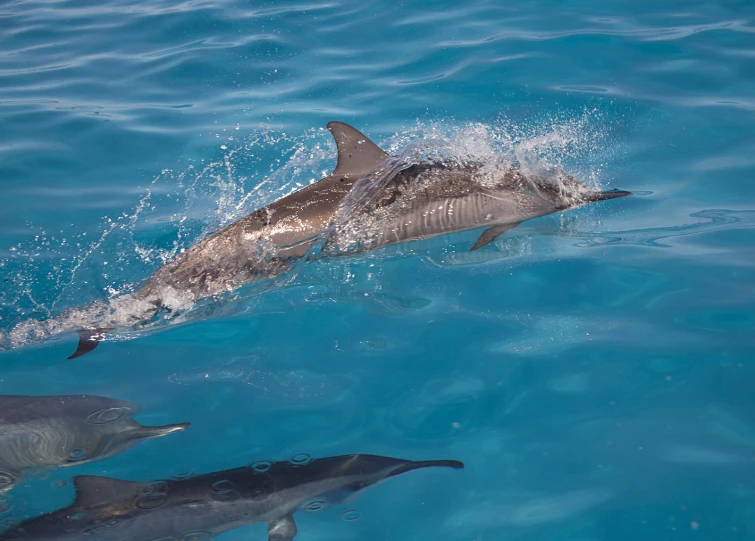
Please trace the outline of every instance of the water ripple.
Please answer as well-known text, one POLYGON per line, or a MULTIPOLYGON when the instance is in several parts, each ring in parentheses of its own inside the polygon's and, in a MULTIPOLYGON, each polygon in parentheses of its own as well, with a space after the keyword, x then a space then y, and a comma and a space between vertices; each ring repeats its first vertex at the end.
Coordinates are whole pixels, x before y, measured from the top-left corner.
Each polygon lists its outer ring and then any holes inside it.
POLYGON ((635 28, 626 30, 608 30, 604 28, 584 28, 561 31, 525 31, 517 29, 510 29, 476 39, 442 41, 436 44, 436 47, 475 47, 502 40, 516 40, 547 41, 580 36, 596 35, 635 38, 641 41, 663 41, 683 39, 700 33, 721 30, 741 30, 744 26, 745 20, 733 20, 701 25, 687 25, 668 27, 635 28))
POLYGON ((712 209, 691 213, 690 217, 705 220, 690 224, 633 230, 591 234, 588 240, 575 244, 581 247, 593 247, 617 244, 656 247, 670 247, 668 243, 662 242, 668 239, 719 230, 729 230, 735 228, 753 228, 755 224, 755 210, 747 210, 737 211, 721 209, 712 209))

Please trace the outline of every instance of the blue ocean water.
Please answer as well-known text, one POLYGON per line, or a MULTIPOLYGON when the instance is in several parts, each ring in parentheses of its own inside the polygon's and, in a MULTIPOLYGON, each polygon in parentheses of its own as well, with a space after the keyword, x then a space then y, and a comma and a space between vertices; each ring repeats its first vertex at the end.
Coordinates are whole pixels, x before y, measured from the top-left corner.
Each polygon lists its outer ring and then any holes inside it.
MULTIPOLYGON (((4 527, 72 503, 71 475, 89 474, 144 481, 232 468, 256 461, 366 453, 416 459, 450 458, 464 461, 463 471, 424 470, 389 480, 347 505, 297 515, 300 539, 616 540, 755 539, 755 139, 755 12, 749 0, 666 2, 422 2, 64 1, 4 1, 0 16, 0 337, 24 319, 54 316, 64 309, 133 290, 166 260, 198 239, 331 171, 336 149, 324 125, 333 119, 348 122, 394 153, 421 137, 443 140, 454 152, 485 156, 504 148, 518 157, 560 168, 593 186, 631 190, 636 195, 530 221, 477 252, 469 251, 480 231, 456 234, 349 257, 318 260, 271 284, 248 287, 232 298, 199 308, 150 332, 117 334, 87 356, 65 362, 75 346, 74 334, 0 352, 0 394, 97 394, 142 405, 136 417, 142 424, 193 423, 185 432, 157 439, 100 462, 28 474, 15 489, 0 494, 0 521, 4 527)), ((265 539, 264 524, 223 533, 218 540, 265 539)))

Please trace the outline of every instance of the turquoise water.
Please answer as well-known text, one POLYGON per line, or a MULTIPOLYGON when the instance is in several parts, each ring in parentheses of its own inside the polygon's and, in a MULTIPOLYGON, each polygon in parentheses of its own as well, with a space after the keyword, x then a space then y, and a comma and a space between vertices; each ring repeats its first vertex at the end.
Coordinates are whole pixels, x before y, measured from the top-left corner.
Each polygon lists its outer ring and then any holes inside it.
MULTIPOLYGON (((0 339, 22 320, 54 316, 66 308, 131 291, 182 247, 329 172, 335 164, 335 146, 323 126, 332 119, 348 122, 394 153, 415 139, 434 138, 458 154, 488 156, 499 150, 564 170, 595 187, 632 190, 635 196, 529 221, 479 251, 468 252, 480 232, 466 232, 349 257, 318 260, 268 284, 252 285, 223 301, 205 304, 150 332, 118 332, 87 356, 65 362, 75 347, 75 334, 0 352, 0 394, 95 394, 139 404, 141 424, 193 423, 187 431, 141 444, 112 458, 64 469, 35 472, 0 498, 0 520, 4 526, 71 504, 71 475, 90 474, 144 481, 231 468, 255 461, 365 453, 416 459, 458 459, 467 465, 463 471, 425 470, 390 480, 345 506, 297 516, 299 539, 755 540, 755 308, 755 13, 751 1, 670 2, 386 3, 104 1, 4 2, 0 11, 0 339), (355 510, 359 520, 343 520, 343 510, 355 510)), ((265 539, 264 524, 221 534, 219 540, 265 539)))

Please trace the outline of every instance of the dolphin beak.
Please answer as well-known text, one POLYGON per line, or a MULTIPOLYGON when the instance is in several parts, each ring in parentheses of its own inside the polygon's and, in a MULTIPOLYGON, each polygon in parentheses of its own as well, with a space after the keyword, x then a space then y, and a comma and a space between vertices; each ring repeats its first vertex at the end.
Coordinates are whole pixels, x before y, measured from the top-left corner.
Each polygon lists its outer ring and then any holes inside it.
POLYGON ((352 494, 341 501, 341 503, 345 504, 353 500, 365 491, 384 482, 389 478, 409 472, 414 470, 433 467, 442 467, 456 469, 464 469, 464 463, 454 460, 431 460, 429 461, 409 461, 399 465, 382 479, 372 482, 366 486, 356 491, 352 494))
POLYGON ((134 436, 138 438, 152 438, 161 437, 183 431, 190 426, 190 423, 187 422, 183 423, 160 426, 147 426, 136 429, 134 436))
POLYGON ((454 469, 463 469, 464 465, 462 462, 454 460, 431 460, 429 461, 416 461, 408 462, 399 466, 391 472, 388 476, 389 477, 400 475, 407 472, 419 469, 433 467, 442 467, 454 469))
POLYGON ((595 192, 590 194, 586 196, 584 200, 586 203, 595 202, 618 198, 633 195, 633 193, 628 191, 616 190, 608 190, 610 191, 599 192, 595 192))
POLYGON ((130 430, 126 430, 117 434, 113 438, 107 439, 103 439, 91 456, 100 456, 109 453, 113 450, 125 445, 129 448, 137 444, 142 440, 156 438, 183 431, 191 425, 187 422, 161 426, 139 426, 130 430))

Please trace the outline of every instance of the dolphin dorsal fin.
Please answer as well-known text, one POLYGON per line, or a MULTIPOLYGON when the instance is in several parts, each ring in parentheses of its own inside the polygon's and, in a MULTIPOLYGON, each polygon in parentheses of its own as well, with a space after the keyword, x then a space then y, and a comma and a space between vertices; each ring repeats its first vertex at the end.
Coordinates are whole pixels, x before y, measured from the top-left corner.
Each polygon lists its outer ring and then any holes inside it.
POLYGON ((344 123, 338 122, 329 122, 326 127, 334 137, 338 152, 337 164, 332 175, 358 176, 374 169, 388 155, 368 138, 356 129, 344 123))
POLYGON ((72 479, 76 490, 76 498, 73 506, 84 508, 98 505, 115 500, 122 500, 132 498, 137 494, 138 483, 97 476, 77 476, 72 479))

